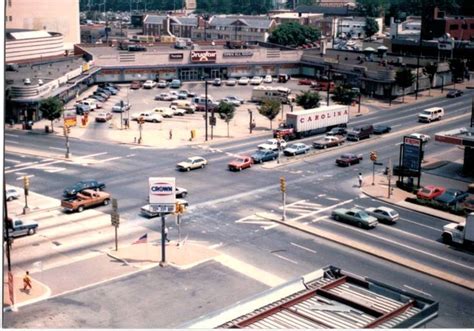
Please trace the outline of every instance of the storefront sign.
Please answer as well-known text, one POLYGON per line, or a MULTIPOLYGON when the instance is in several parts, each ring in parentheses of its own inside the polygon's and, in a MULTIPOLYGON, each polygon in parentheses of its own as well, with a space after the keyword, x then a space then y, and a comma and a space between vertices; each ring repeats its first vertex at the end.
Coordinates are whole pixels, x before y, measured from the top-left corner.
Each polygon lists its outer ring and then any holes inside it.
POLYGON ((214 62, 216 61, 216 51, 206 51, 195 50, 191 51, 191 62, 205 63, 214 62))
POLYGON ((421 170, 422 150, 422 144, 421 139, 408 137, 404 137, 403 151, 402 162, 403 167, 409 171, 415 172, 419 174, 421 170))
POLYGON ((184 58, 184 54, 182 53, 170 53, 169 55, 169 59, 174 60, 178 59, 182 59, 184 58))
POLYGON ((223 53, 223 57, 251 57, 253 56, 253 52, 251 51, 228 51, 223 53))

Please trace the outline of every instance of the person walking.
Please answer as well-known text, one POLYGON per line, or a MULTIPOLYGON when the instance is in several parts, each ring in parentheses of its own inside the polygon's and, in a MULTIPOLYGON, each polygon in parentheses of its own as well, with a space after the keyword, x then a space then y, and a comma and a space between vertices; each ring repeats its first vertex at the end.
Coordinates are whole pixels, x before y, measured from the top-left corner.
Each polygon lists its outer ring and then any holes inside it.
POLYGON ((23 289, 24 291, 32 289, 31 278, 29 276, 29 271, 26 271, 25 276, 23 278, 23 289))
POLYGON ((359 172, 358 177, 359 186, 361 189, 363 180, 362 178, 362 174, 360 173, 359 172))
POLYGON ((173 135, 172 130, 171 128, 169 131, 169 140, 172 140, 173 135))
POLYGON ((170 241, 168 238, 168 227, 165 226, 164 233, 164 238, 167 242, 171 242, 170 241))

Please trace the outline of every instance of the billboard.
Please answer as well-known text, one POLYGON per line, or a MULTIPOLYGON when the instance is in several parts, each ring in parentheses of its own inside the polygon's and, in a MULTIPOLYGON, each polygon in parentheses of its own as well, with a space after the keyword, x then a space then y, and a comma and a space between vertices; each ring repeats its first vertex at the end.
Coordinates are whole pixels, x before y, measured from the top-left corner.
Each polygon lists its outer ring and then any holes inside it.
POLYGON ((175 208, 176 196, 176 192, 175 177, 149 177, 149 202, 151 206, 153 206, 155 211, 160 212, 174 212, 175 208))
POLYGON ((422 143, 421 139, 410 137, 405 136, 403 142, 403 151, 402 162, 403 168, 410 172, 415 172, 419 173, 421 170, 422 152, 422 143))
POLYGON ((196 63, 205 63, 216 62, 216 51, 210 51, 192 50, 190 54, 191 56, 191 62, 196 63))

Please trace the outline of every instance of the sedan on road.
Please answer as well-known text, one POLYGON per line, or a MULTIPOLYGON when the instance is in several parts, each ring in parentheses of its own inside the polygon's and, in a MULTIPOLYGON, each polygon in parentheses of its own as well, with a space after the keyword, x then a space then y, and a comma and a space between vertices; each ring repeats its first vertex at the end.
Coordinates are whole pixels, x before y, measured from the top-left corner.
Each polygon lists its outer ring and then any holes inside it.
POLYGON ((374 125, 373 129, 373 133, 376 134, 380 134, 389 133, 391 131, 391 127, 386 125, 374 125))
POLYGON ((447 94, 447 98, 455 98, 463 95, 463 91, 459 90, 453 90, 448 93, 447 94))
POLYGON ((274 139, 269 139, 264 143, 257 145, 258 149, 263 150, 272 150, 276 151, 280 148, 284 148, 287 146, 287 142, 285 140, 281 139, 277 139, 273 138, 274 139))
POLYGON ((426 143, 430 141, 431 137, 428 135, 420 133, 413 133, 409 135, 408 136, 408 137, 412 137, 414 138, 421 139, 422 143, 426 143))
POLYGON ((358 155, 350 153, 345 153, 347 154, 343 154, 336 159, 336 164, 339 166, 349 166, 351 165, 360 163, 363 157, 360 154, 358 155))
POLYGON ((263 82, 263 78, 259 76, 255 76, 250 80, 250 84, 253 85, 259 85, 263 82))
POLYGON ((168 86, 168 82, 165 80, 160 80, 157 85, 158 88, 166 88, 168 86))
POLYGON ((328 131, 326 135, 329 136, 335 136, 339 135, 344 136, 347 134, 347 129, 343 127, 335 127, 328 131))
POLYGON ((240 171, 247 168, 250 168, 252 163, 252 158, 249 156, 239 156, 234 160, 230 162, 229 161, 228 168, 231 171, 240 171))
POLYGON ((266 75, 264 79, 263 80, 264 83, 272 83, 273 81, 273 79, 271 75, 266 75))
POLYGON ((244 103, 244 100, 238 97, 234 96, 227 96, 223 99, 227 99, 228 101, 229 102, 235 104, 237 106, 238 106, 244 103))
POLYGON ((176 194, 176 198, 184 198, 186 197, 188 193, 187 189, 180 187, 176 186, 175 189, 176 194))
POLYGON ((208 164, 207 160, 202 157, 198 156, 193 156, 195 157, 190 157, 184 161, 177 164, 177 169, 181 171, 189 171, 193 169, 203 168, 208 164))
POLYGON ((311 85, 313 82, 309 79, 302 79, 298 81, 298 84, 301 85, 311 85))
POLYGON ((283 150, 283 153, 288 156, 294 156, 300 154, 305 154, 310 150, 310 146, 307 145, 303 143, 295 143, 291 145, 283 150))
POLYGON ((432 185, 428 185, 418 190, 416 194, 417 198, 420 199, 430 200, 435 198, 439 196, 445 192, 446 188, 439 186, 432 185))
POLYGON ((356 208, 347 209, 343 208, 338 208, 340 209, 335 209, 332 213, 332 217, 337 221, 342 221, 354 224, 361 228, 363 227, 368 228, 374 228, 377 226, 378 222, 377 218, 369 215, 364 211, 360 210, 356 208))
POLYGON ((160 94, 155 96, 155 100, 170 101, 172 101, 178 99, 178 95, 173 94, 169 93, 162 93, 160 94))
POLYGON ((76 195, 84 190, 89 189, 95 190, 97 191, 101 191, 105 189, 105 184, 96 180, 84 180, 78 182, 71 186, 66 188, 63 193, 63 196, 66 197, 71 198, 76 196, 76 195))
POLYGON ((376 208, 372 207, 368 208, 365 209, 366 213, 376 218, 380 222, 391 224, 394 224, 399 218, 399 214, 393 209, 387 207, 381 206, 376 208))
POLYGON ((6 199, 7 201, 11 201, 20 197, 20 194, 18 190, 11 188, 6 190, 6 199))
POLYGON ((151 80, 147 80, 143 85, 143 88, 146 89, 151 89, 155 87, 157 83, 155 81, 151 80))
POLYGON ((251 155, 251 157, 254 163, 262 163, 266 161, 275 160, 278 158, 278 152, 273 150, 260 150, 255 153, 251 155))

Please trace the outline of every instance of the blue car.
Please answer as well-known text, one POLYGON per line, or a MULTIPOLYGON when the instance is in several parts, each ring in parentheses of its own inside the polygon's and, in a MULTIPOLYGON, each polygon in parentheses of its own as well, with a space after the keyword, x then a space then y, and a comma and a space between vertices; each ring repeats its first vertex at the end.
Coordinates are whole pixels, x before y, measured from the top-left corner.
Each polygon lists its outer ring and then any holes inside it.
POLYGON ((277 159, 278 155, 278 153, 277 151, 269 150, 258 150, 257 152, 251 155, 251 157, 254 163, 263 163, 263 162, 277 159))
POLYGON ((307 145, 303 143, 295 143, 284 149, 284 151, 283 151, 286 156, 294 156, 299 154, 303 154, 307 153, 310 149, 310 146, 307 145))
POLYGON ((442 194, 434 198, 434 199, 437 203, 443 207, 454 207, 458 204, 456 203, 461 203, 465 200, 466 200, 469 195, 468 193, 460 190, 454 189, 448 189, 442 194))

